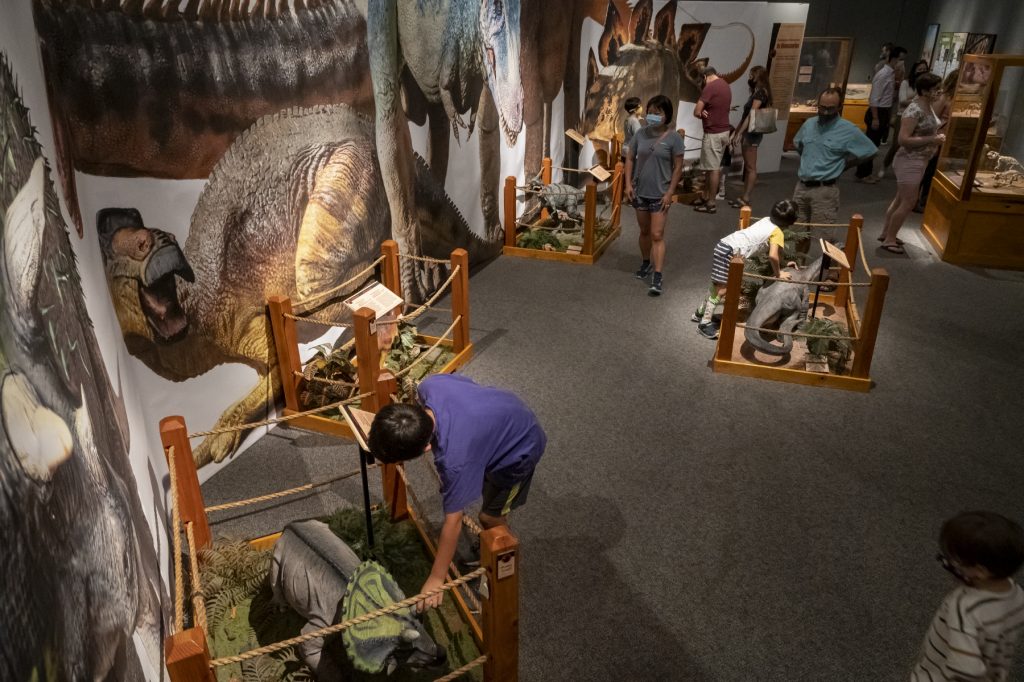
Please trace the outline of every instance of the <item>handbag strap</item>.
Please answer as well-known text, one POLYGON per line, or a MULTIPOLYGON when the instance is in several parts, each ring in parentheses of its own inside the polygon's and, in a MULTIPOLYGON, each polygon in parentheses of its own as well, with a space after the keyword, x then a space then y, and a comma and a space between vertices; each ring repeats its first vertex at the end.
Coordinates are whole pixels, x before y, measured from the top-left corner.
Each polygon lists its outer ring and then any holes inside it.
POLYGON ((641 173, 647 162, 653 155, 655 149, 660 142, 671 132, 671 128, 670 128, 663 132, 661 136, 656 139, 649 149, 648 155, 644 158, 643 163, 640 164, 634 174, 634 177, 638 177, 641 173))

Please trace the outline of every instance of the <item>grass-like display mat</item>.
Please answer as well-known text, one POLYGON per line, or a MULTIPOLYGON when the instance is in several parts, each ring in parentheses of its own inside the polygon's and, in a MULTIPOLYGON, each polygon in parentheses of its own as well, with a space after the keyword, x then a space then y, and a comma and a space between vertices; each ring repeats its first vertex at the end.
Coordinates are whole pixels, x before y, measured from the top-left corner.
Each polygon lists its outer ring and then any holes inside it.
MULTIPOLYGON (((525 228, 516 235, 516 246, 522 248, 528 248, 566 253, 570 247, 582 247, 584 239, 582 224, 572 220, 561 221, 553 215, 542 221, 535 223, 533 228, 525 228)), ((595 227, 594 240, 595 249, 598 249, 603 242, 612 232, 614 228, 610 220, 598 219, 595 227)))
MULTIPOLYGON (((247 543, 219 541, 202 553, 202 582, 206 598, 211 656, 215 658, 233 655, 298 635, 305 621, 291 610, 281 610, 271 602, 271 591, 267 580, 272 552, 256 550, 247 543)), ((372 554, 366 547, 364 517, 361 509, 342 509, 330 517, 321 519, 363 560, 373 558, 389 571, 406 595, 416 595, 429 573, 432 561, 411 521, 392 523, 383 509, 373 513, 376 546, 372 554)), ((428 682, 477 658, 481 654, 450 597, 446 597, 439 608, 429 610, 422 619, 427 631, 438 645, 446 649, 448 659, 446 668, 415 671, 400 666, 393 675, 364 673, 354 670, 345 655, 340 633, 328 638, 324 648, 336 647, 337 660, 345 662, 343 679, 362 681, 428 682)), ((317 679, 293 648, 233 665, 216 668, 219 682, 303 682, 317 679)), ((461 679, 482 680, 482 668, 477 667, 461 679)))
MULTIPOLYGON (((310 408, 345 400, 358 394, 357 381, 356 354, 354 346, 346 348, 333 348, 328 345, 317 349, 315 354, 304 366, 303 373, 306 378, 305 389, 300 397, 304 405, 310 408)), ((414 363, 425 353, 430 353, 427 358, 419 362, 400 381, 398 387, 398 399, 403 402, 413 395, 416 385, 424 378, 443 369, 456 356, 449 346, 442 345, 430 351, 430 345, 419 342, 417 327, 402 321, 390 349, 384 355, 384 368, 393 374, 397 374, 414 363)), ((338 420, 343 419, 337 410, 330 410, 320 416, 338 420)))

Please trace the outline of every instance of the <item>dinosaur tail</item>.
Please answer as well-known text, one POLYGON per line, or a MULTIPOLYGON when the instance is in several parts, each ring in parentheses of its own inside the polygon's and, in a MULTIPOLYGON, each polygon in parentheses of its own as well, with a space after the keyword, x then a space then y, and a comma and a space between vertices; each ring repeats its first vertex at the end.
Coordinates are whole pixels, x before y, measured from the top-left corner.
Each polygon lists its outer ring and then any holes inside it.
POLYGON ((745 24, 738 22, 734 22, 721 27, 726 28, 734 26, 741 26, 747 31, 750 36, 750 47, 744 60, 738 68, 728 73, 720 76, 729 83, 733 83, 743 76, 750 64, 753 56, 756 45, 756 39, 750 27, 745 24))
POLYGON ((753 312, 746 322, 745 339, 751 346, 764 353, 776 356, 785 356, 791 353, 794 341, 794 337, 790 334, 795 328, 799 321, 799 315, 795 313, 786 318, 779 327, 778 337, 781 341, 781 345, 768 341, 757 328, 763 328, 771 319, 758 316, 756 306, 753 312))

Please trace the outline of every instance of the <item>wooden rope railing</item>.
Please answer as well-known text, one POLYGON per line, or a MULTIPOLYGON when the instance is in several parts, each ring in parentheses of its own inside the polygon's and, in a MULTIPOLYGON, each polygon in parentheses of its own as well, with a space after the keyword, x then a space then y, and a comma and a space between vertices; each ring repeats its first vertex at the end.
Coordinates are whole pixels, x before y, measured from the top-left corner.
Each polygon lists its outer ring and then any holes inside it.
POLYGON ((369 274, 375 270, 377 266, 385 260, 385 256, 380 256, 375 260, 366 268, 344 282, 327 290, 312 295, 306 298, 293 301, 293 305, 298 306, 304 306, 314 301, 318 301, 329 297, 333 294, 354 284, 359 282, 369 274))
POLYGON ((166 451, 169 464, 169 479, 171 502, 172 528, 172 549, 174 557, 174 616, 175 632, 182 632, 184 628, 184 602, 183 571, 181 537, 181 523, 179 507, 177 480, 177 468, 174 461, 176 449, 172 446, 166 451))
POLYGON ((482 665, 488 660, 488 656, 485 654, 453 671, 442 677, 435 679, 434 682, 452 682, 468 672, 482 665))
POLYGON ((293 375, 308 381, 352 388, 358 387, 358 383, 354 382, 348 382, 320 377, 314 375, 306 376, 303 372, 297 371, 293 371, 293 375))
POLYGON ((461 270, 461 265, 458 265, 453 268, 451 273, 447 279, 430 298, 411 313, 401 315, 395 320, 378 321, 378 324, 394 324, 414 320, 429 309, 446 291, 461 270))
POLYGON ((463 576, 448 582, 437 588, 407 598, 403 600, 360 616, 346 620, 340 623, 248 651, 237 655, 213 659, 210 663, 211 669, 242 662, 253 658, 283 650, 316 638, 324 637, 341 632, 351 627, 415 605, 428 598, 454 589, 486 573, 486 567, 481 567, 463 576))
POLYGON ((203 595, 198 558, 198 553, 193 528, 193 522, 189 521, 184 524, 189 548, 189 556, 191 575, 191 600, 193 612, 194 626, 199 627, 204 633, 208 634, 205 600, 203 595))
MULTIPOLYGON (((485 530, 480 526, 468 515, 464 514, 462 520, 464 525, 472 532, 477 535, 479 535, 485 530)), ((428 458, 425 458, 429 469, 440 487, 443 487, 443 483, 432 459, 428 458)))
POLYGON ((815 286, 819 285, 833 287, 833 286, 852 287, 870 287, 872 283, 852 282, 820 281, 814 281, 779 278, 744 271, 743 277, 763 280, 768 281, 783 282, 815 286))
POLYGON ((460 314, 437 340, 432 346, 418 356, 414 361, 404 368, 393 375, 397 380, 411 372, 413 368, 425 361, 427 357, 443 343, 452 333, 454 329, 462 320, 462 316, 460 314))
POLYGON ((338 321, 319 317, 312 315, 297 315, 290 313, 283 313, 283 317, 297 321, 317 324, 330 327, 341 327, 350 328, 352 323, 338 321))
MULTIPOLYGON (((289 496, 324 486, 359 475, 361 471, 357 469, 322 481, 311 483, 280 491, 250 498, 204 507, 207 514, 252 505, 271 500, 289 496)), ((377 467, 376 463, 367 466, 368 470, 377 467)))
MULTIPOLYGON (((396 470, 402 480, 413 509, 420 518, 427 518, 424 508, 415 492, 414 487, 410 485, 407 474, 404 466, 395 466, 396 470)), ((468 596, 472 606, 475 611, 480 611, 480 603, 468 588, 467 590, 462 592, 463 596, 468 596)), ((449 573, 459 579, 462 575, 453 562, 450 562, 448 569, 449 573)), ((463 514, 463 520, 467 516, 463 514)))
POLYGON ((451 261, 448 259, 442 259, 426 256, 418 256, 410 254, 406 254, 398 253, 398 259, 404 259, 435 264, 451 265, 451 261))
POLYGON ((338 402, 283 416, 268 419, 257 422, 253 422, 200 432, 191 433, 187 436, 189 439, 251 429, 289 421, 303 417, 335 409, 345 404, 351 404, 373 395, 373 392, 366 392, 338 402))
MULTIPOLYGON (((849 223, 824 223, 802 222, 796 222, 791 225, 793 227, 806 227, 820 229, 824 229, 849 227, 849 223)), ((749 218, 751 224, 765 218, 763 217, 752 217, 749 218)))
POLYGON ((822 335, 810 334, 797 331, 781 331, 777 329, 758 327, 752 327, 742 323, 737 323, 734 327, 779 335, 788 335, 796 337, 818 339, 841 340, 855 341, 860 340, 856 336, 822 335))
POLYGON ((871 273, 871 269, 867 259, 864 247, 864 239, 858 239, 858 247, 860 255, 861 261, 865 269, 865 272, 869 274, 871 273))

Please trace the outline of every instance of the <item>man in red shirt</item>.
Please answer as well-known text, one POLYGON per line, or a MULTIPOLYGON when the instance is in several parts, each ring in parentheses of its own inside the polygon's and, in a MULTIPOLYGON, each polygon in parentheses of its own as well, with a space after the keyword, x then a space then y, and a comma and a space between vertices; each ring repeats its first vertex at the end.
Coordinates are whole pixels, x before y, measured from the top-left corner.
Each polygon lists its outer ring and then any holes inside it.
POLYGON ((708 67, 704 69, 705 85, 694 111, 694 116, 702 121, 704 133, 702 143, 699 169, 706 172, 705 192, 695 203, 695 211, 707 213, 715 213, 717 209, 715 200, 720 182, 722 158, 728 146, 731 130, 729 115, 732 99, 731 89, 728 82, 718 76, 716 68, 708 67))

